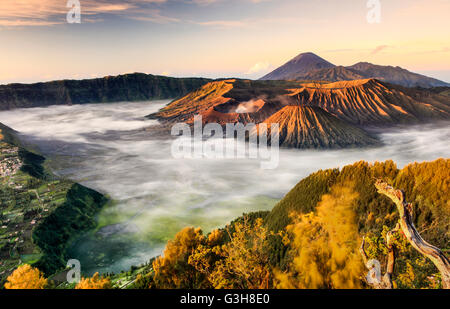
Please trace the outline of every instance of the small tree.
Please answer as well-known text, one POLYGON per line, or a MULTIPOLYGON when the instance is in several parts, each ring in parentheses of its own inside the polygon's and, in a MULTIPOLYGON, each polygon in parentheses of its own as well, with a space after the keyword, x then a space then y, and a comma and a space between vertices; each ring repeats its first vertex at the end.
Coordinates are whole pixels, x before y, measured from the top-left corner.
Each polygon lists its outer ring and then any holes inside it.
MULTIPOLYGON (((393 232, 400 230, 414 249, 432 262, 440 272, 443 287, 450 290, 450 261, 441 250, 425 241, 415 227, 413 220, 413 208, 411 203, 406 202, 405 193, 392 187, 382 180, 377 180, 375 186, 380 194, 384 195, 391 199, 396 205, 399 215, 399 221, 393 232)), ((377 288, 381 288, 388 289, 393 287, 392 281, 392 277, 395 261, 395 255, 394 248, 390 241, 392 237, 387 237, 387 245, 389 250, 387 268, 386 274, 382 277, 378 275, 373 277, 368 283, 377 288)), ((361 253, 368 269, 373 273, 374 265, 367 260, 367 256, 364 249, 364 240, 361 246, 361 253)), ((378 265, 380 264, 377 260, 370 260, 378 265)))
POLYGON ((199 246, 205 243, 206 239, 203 235, 202 230, 198 228, 187 227, 176 234, 175 238, 167 243, 164 254, 153 261, 154 278, 154 287, 165 289, 178 289, 182 288, 186 289, 210 287, 206 279, 204 274, 196 270, 195 267, 188 263, 189 258, 199 246))
POLYGON ((211 251, 221 258, 215 263, 213 271, 208 276, 214 287, 220 289, 267 289, 272 287, 272 281, 273 281, 271 268, 269 265, 269 239, 270 233, 264 225, 262 219, 258 218, 254 224, 249 223, 246 217, 243 223, 237 222, 234 226, 234 232, 227 231, 231 240, 222 246, 216 246, 211 251))

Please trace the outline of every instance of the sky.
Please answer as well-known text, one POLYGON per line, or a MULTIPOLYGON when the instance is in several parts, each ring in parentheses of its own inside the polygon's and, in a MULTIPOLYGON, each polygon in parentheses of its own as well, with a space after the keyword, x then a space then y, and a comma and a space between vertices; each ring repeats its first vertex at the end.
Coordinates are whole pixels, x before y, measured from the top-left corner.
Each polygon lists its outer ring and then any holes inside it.
POLYGON ((228 77, 259 78, 302 52, 312 52, 337 65, 350 65, 362 61, 383 65, 393 65, 450 82, 450 0, 221 0, 79 0, 81 8, 81 23, 68 23, 66 16, 71 8, 66 7, 68 0, 0 0, 0 84, 19 82, 25 83, 68 78, 73 79, 89 78, 135 72, 181 77, 198 76, 216 78, 228 77), (370 23, 367 17, 379 3, 379 22, 370 23))

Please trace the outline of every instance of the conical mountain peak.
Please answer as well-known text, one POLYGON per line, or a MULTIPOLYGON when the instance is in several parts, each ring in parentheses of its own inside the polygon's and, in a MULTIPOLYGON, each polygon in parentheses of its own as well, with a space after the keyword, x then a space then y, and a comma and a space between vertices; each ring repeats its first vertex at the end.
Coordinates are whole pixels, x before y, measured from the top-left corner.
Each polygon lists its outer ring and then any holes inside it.
POLYGON ((303 148, 333 148, 356 147, 367 146, 376 144, 379 142, 362 130, 343 121, 319 107, 314 106, 297 105, 299 106, 287 106, 282 109, 264 121, 269 127, 276 122, 279 126, 279 137, 280 146, 284 147, 303 148))
POLYGON ((276 80, 291 79, 289 78, 295 79, 295 77, 300 75, 305 74, 313 70, 316 70, 328 68, 332 68, 335 66, 333 64, 318 56, 310 52, 300 54, 279 68, 272 72, 262 78, 262 80, 276 80))

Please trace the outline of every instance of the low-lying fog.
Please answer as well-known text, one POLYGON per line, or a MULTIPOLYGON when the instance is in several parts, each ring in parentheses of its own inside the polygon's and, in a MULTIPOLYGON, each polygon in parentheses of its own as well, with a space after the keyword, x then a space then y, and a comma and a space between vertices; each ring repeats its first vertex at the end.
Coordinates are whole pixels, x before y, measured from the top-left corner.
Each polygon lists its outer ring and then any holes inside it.
POLYGON ((252 159, 174 159, 171 154, 171 140, 163 140, 152 137, 142 129, 156 123, 152 120, 144 120, 144 116, 156 111, 169 101, 152 101, 154 102, 63 106, 57 106, 0 112, 0 121, 23 134, 24 140, 38 143, 43 154, 49 158, 54 172, 107 194, 115 200, 114 204, 102 210, 98 217, 99 228, 84 235, 70 249, 71 256, 80 260, 84 274, 91 274, 95 271, 106 272, 128 270, 131 265, 138 265, 161 253, 167 240, 184 226, 200 226, 206 232, 221 226, 245 212, 270 209, 302 178, 319 169, 338 167, 360 160, 370 161, 392 159, 401 167, 410 162, 432 160, 441 157, 449 157, 450 126, 420 126, 407 129, 398 129, 379 134, 386 146, 376 149, 327 151, 281 150, 279 166, 273 170, 260 169, 260 161, 252 159))

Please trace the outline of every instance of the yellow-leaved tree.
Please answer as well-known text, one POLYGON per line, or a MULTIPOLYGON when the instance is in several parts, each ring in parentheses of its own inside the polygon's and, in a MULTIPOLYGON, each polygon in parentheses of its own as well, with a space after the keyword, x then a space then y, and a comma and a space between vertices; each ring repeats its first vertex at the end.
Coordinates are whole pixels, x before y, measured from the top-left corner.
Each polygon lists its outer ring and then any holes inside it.
POLYGON ((331 289, 348 288, 352 289, 361 287, 360 277, 363 270, 363 264, 358 252, 358 243, 359 237, 355 214, 353 210, 354 203, 358 196, 354 191, 351 182, 343 185, 333 187, 330 194, 323 195, 321 200, 318 204, 315 212, 293 216, 295 222, 288 226, 286 241, 289 245, 292 261, 287 272, 275 271, 276 283, 276 288, 310 288, 314 289, 323 288, 331 289))
POLYGON ((28 264, 23 264, 25 265, 20 266, 7 278, 7 282, 4 285, 6 289, 44 289, 47 285, 47 280, 44 276, 41 271, 36 268, 34 268, 28 264))
POLYGON ((200 245, 205 244, 206 240, 200 228, 187 227, 177 233, 174 239, 169 241, 164 251, 163 256, 157 258, 153 263, 154 277, 154 287, 163 289, 180 288, 200 288, 209 287, 204 274, 198 271, 191 265, 188 262, 190 256, 200 245))
POLYGON ((258 218, 254 224, 249 224, 245 218, 243 222, 238 222, 234 224, 234 232, 230 235, 230 241, 224 245, 213 249, 221 258, 215 263, 214 269, 209 274, 208 279, 216 289, 265 289, 272 288, 272 272, 269 263, 269 237, 270 233, 264 225, 262 219, 258 218))
POLYGON ((110 280, 111 279, 100 276, 98 272, 94 274, 92 278, 82 278, 80 282, 75 286, 75 289, 111 289, 112 285, 110 280))

